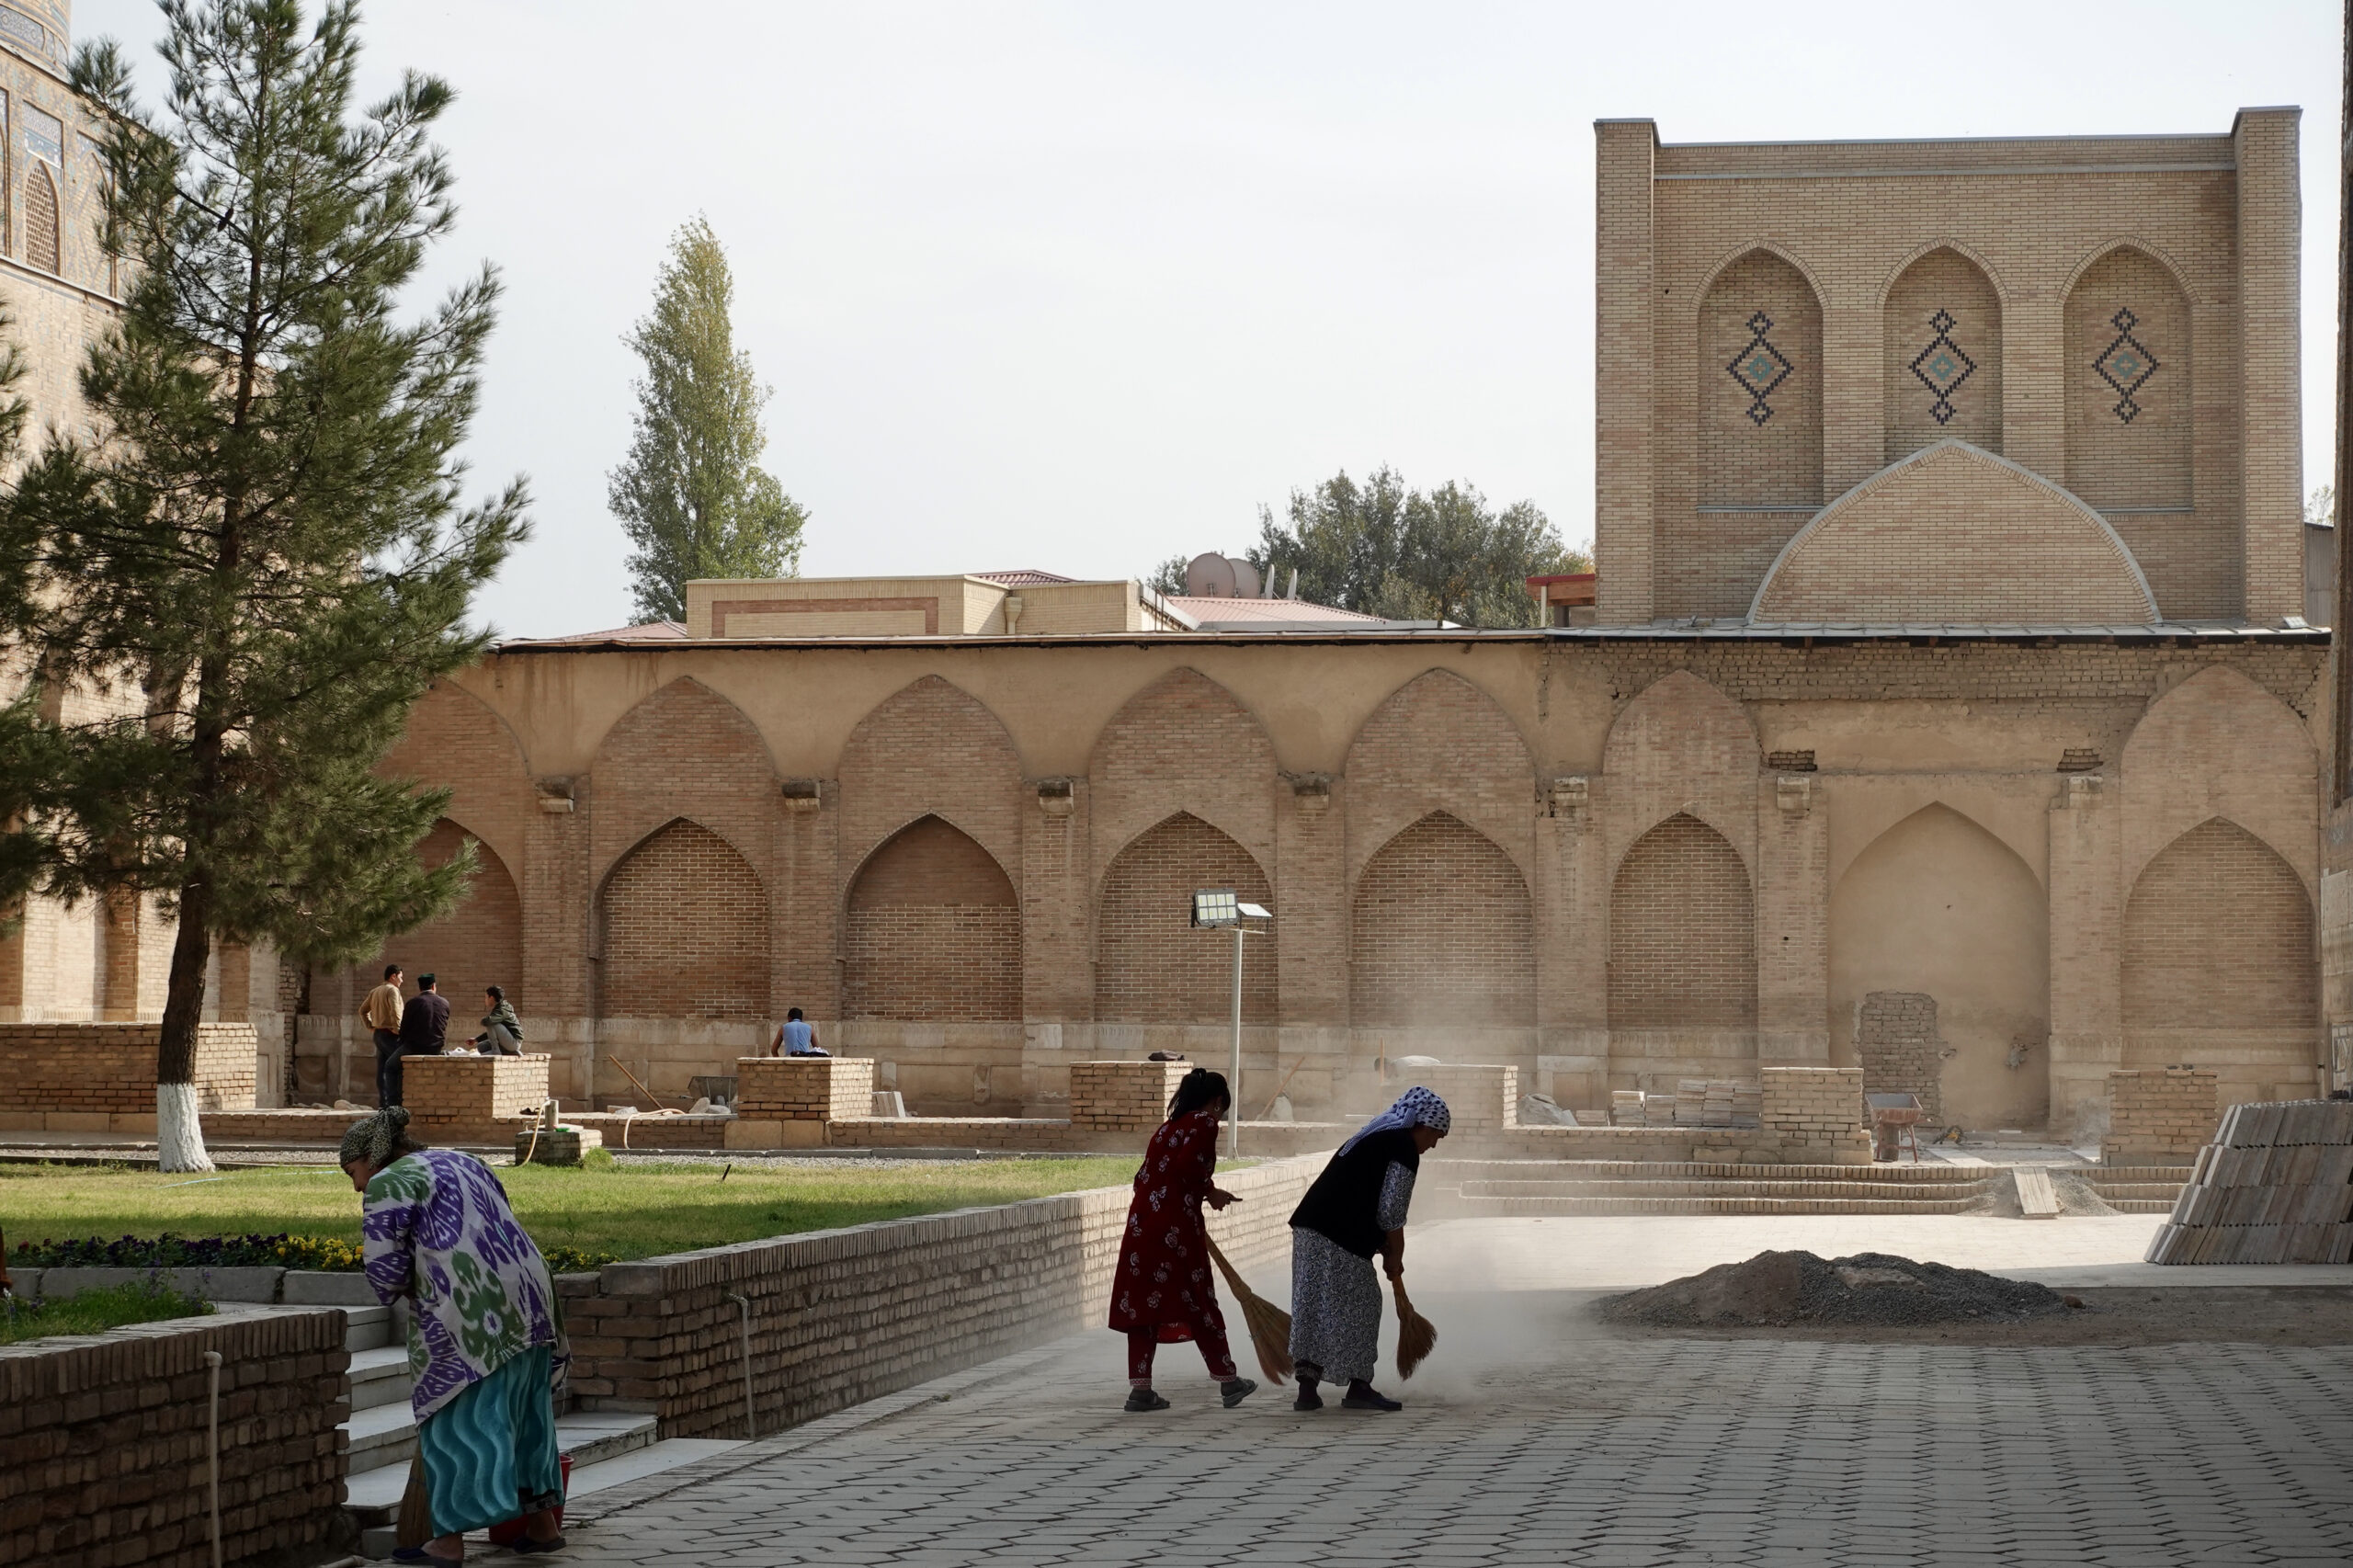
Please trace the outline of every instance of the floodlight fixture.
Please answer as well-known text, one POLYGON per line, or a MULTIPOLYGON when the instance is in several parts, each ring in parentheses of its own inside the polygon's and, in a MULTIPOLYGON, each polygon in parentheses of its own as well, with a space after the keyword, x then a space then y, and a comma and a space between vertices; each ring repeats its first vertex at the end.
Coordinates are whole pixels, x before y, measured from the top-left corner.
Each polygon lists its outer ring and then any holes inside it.
POLYGON ((1239 926, 1242 909, 1236 890, 1228 888, 1198 890, 1192 896, 1191 926, 1197 928, 1221 928, 1239 926))
POLYGON ((1271 911, 1258 904, 1242 901, 1236 904, 1238 912, 1242 916, 1257 919, 1272 919, 1271 911))

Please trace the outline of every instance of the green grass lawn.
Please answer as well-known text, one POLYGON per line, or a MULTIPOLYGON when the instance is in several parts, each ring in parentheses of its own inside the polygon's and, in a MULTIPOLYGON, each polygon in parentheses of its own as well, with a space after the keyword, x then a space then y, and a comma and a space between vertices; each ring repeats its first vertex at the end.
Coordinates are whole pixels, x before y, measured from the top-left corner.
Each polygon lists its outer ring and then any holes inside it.
POLYGON ((134 1283, 82 1292, 72 1298, 38 1306, 13 1299, 0 1299, 0 1345, 58 1335, 91 1335, 131 1324, 208 1314, 216 1311, 212 1304, 153 1283, 134 1283))
MULTIPOLYGON (((637 1258, 772 1236, 1128 1183, 1137 1167, 1134 1157, 949 1162, 900 1168, 735 1166, 722 1182, 718 1165, 618 1165, 600 1167, 501 1167, 497 1172, 523 1224, 540 1244, 637 1258)), ((361 1201, 339 1168, 283 1167, 223 1172, 216 1181, 112 1167, 0 1164, 0 1230, 12 1252, 21 1243, 67 1238, 292 1233, 357 1242, 361 1201)))

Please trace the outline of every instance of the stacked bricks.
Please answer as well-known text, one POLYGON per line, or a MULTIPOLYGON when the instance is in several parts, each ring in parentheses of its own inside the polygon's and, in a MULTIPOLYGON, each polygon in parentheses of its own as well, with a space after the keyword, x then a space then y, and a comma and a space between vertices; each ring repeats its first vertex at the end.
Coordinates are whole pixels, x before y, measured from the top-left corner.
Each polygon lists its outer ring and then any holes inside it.
MULTIPOLYGON (((0 1023, 0 1124, 13 1126, 39 1115, 47 1131, 129 1131, 153 1126, 159 1023, 0 1023)), ((195 1055, 195 1080, 200 1111, 251 1108, 255 1103, 257 1036, 251 1023, 200 1023, 195 1055)))
POLYGON ((747 1120, 871 1120, 875 1063, 865 1058, 775 1057, 738 1059, 739 1097, 735 1108, 739 1117, 747 1120))
POLYGON ((347 1413, 345 1314, 339 1309, 147 1323, 94 1336, 0 1346, 0 1562, 59 1568, 210 1568, 207 1485, 208 1372, 203 1352, 220 1355, 220 1503, 223 1561, 316 1561, 328 1556, 345 1473, 338 1422, 347 1413))
POLYGON ((2184 1067, 2118 1071, 2109 1074, 2109 1124, 2100 1148, 2103 1165, 2187 1165, 2198 1157, 2217 1121, 2217 1075, 2212 1070, 2184 1067))
POLYGON ((1071 1064, 1070 1124, 1074 1131, 1149 1131, 1157 1128, 1165 1118, 1172 1095, 1194 1064, 1185 1062, 1088 1062, 1071 1064))
POLYGON ((1452 1134, 1492 1132, 1518 1125, 1518 1067, 1486 1064, 1448 1064, 1415 1069, 1401 1069, 1401 1085, 1428 1087, 1447 1102, 1451 1116, 1450 1128, 1452 1134))
POLYGON ((1870 1139, 1863 1122, 1862 1068, 1784 1067, 1761 1071, 1761 1124, 1777 1142, 1785 1160, 1828 1164, 1860 1164, 1871 1161, 1870 1139))
POLYGON ((549 1055, 536 1054, 517 1057, 432 1055, 406 1057, 403 1065, 403 1101, 410 1110, 414 1134, 424 1143, 451 1138, 505 1142, 519 1118, 534 1115, 549 1096, 549 1055))
POLYGON ((2353 1102, 2312 1100, 2237 1104, 2225 1114, 2212 1143, 2203 1147, 2168 1221, 2153 1238, 2144 1259, 2153 1264, 2229 1264, 2347 1263, 2353 1255, 2353 1102))
MULTIPOLYGON (((607 1266, 599 1274, 560 1277, 574 1358, 571 1386, 581 1407, 649 1410, 659 1417, 661 1437, 741 1437, 745 1432, 744 1364, 734 1293, 749 1300, 756 1428, 766 1434, 1098 1324, 1106 1308, 1131 1192, 1120 1187, 607 1266)), ((1208 1219, 1211 1235, 1239 1268, 1266 1267, 1289 1256, 1288 1216, 1324 1163, 1317 1159, 1271 1163, 1221 1174, 1220 1184, 1246 1200, 1208 1219)))
POLYGON ((536 1164, 560 1165, 580 1165, 585 1149, 603 1147, 603 1135, 600 1131, 570 1126, 527 1128, 515 1133, 514 1164, 536 1164))
POLYGON ((1707 1080, 1687 1079, 1678 1081, 1673 1102, 1673 1123, 1677 1126, 1702 1127, 1757 1126, 1761 1118, 1761 1085, 1756 1082, 1728 1079, 1707 1080))

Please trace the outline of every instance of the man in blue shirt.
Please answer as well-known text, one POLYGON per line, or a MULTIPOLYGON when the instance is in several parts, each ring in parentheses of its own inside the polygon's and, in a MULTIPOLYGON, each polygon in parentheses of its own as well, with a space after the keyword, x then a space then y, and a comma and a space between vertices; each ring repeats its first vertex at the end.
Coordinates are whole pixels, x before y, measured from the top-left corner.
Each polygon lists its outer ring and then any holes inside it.
POLYGON ((801 1057, 826 1057, 831 1054, 820 1048, 813 1027, 806 1021, 801 1007, 795 1006, 789 1009, 787 1020, 781 1025, 771 1045, 771 1054, 801 1057))

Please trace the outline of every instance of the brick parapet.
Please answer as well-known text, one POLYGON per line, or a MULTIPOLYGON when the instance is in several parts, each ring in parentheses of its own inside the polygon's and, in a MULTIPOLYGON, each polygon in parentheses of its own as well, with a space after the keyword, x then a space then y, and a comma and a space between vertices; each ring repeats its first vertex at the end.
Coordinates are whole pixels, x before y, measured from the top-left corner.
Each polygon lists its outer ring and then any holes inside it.
POLYGON ((339 1430, 348 1388, 344 1312, 328 1309, 244 1313, 135 1325, 96 1336, 0 1346, 0 1562, 40 1563, 47 1568, 207 1568, 211 1562, 207 1509, 208 1372, 203 1353, 221 1353, 219 1454, 222 1559, 235 1563, 269 1554, 295 1562, 324 1557, 341 1496, 345 1464, 339 1430))
POLYGON ((403 1064, 403 1103, 410 1109, 414 1134, 422 1142, 460 1137, 501 1143, 511 1134, 511 1123, 537 1109, 549 1096, 550 1057, 544 1054, 478 1057, 445 1055, 406 1057, 403 1064))
POLYGON ((760 1057, 737 1060, 738 1086, 737 1115, 746 1121, 833 1121, 871 1119, 876 1063, 865 1058, 760 1057))
POLYGON ((2218 1119, 2218 1074, 2207 1068, 2169 1067, 2115 1071, 2108 1074, 2108 1130, 2100 1142, 2103 1164, 2188 1164, 2213 1135, 2218 1119))
POLYGON ((1166 1119, 1168 1106, 1177 1086, 1193 1066, 1189 1062, 1076 1062, 1070 1066, 1070 1126, 1074 1130, 1154 1131, 1166 1119))

